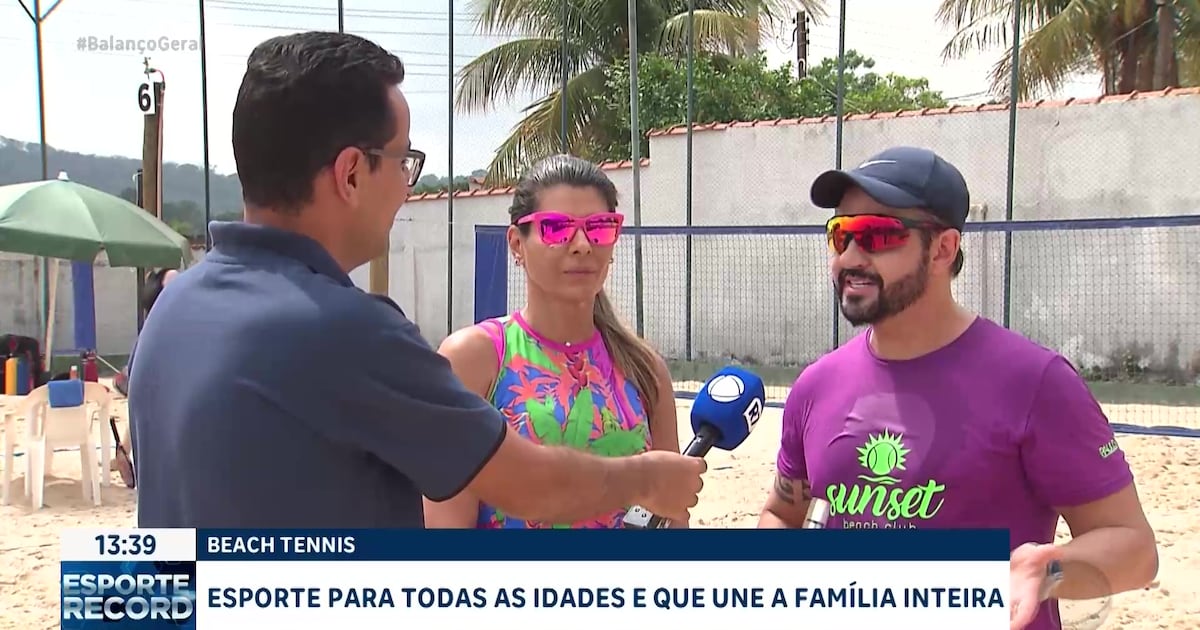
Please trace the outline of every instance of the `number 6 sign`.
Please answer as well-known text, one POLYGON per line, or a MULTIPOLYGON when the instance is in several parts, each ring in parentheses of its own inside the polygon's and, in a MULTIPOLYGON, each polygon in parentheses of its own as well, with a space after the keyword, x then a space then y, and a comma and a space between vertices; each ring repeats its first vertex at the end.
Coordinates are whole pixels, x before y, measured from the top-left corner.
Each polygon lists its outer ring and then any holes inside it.
POLYGON ((143 114, 148 116, 156 113, 158 104, 157 99, 157 81, 153 82, 143 82, 139 85, 138 92, 138 108, 143 114))

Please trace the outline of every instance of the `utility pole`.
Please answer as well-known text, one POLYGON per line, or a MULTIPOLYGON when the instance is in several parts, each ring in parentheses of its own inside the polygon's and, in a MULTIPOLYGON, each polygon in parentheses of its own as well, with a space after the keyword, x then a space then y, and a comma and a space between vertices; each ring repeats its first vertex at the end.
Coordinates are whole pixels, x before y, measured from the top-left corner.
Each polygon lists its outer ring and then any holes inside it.
MULTIPOLYGON (((154 216, 161 219, 162 199, 161 179, 163 114, 162 110, 165 91, 165 79, 161 72, 151 67, 148 58, 144 58, 143 67, 145 78, 138 88, 138 108, 144 114, 143 135, 142 168, 138 170, 136 177, 136 188, 139 205, 154 216), (159 78, 151 78, 157 73, 159 78)), ((143 326, 146 314, 141 310, 140 297, 144 286, 145 270, 138 267, 136 282, 138 297, 138 332, 143 326)))
POLYGON ((1175 24, 1173 8, 1168 0, 1156 0, 1157 8, 1157 13, 1156 17, 1158 26, 1156 54, 1155 58, 1153 80, 1155 90, 1162 90, 1175 84, 1177 80, 1174 75, 1175 69, 1175 57, 1174 44, 1175 24))
POLYGON ((163 103, 165 92, 165 81, 161 72, 150 66, 149 58, 144 58, 144 72, 146 79, 138 88, 138 105, 144 116, 143 146, 142 159, 142 207, 161 220, 162 216, 162 178, 161 173, 162 159, 163 103), (157 80, 150 76, 156 73, 160 76, 157 80))
POLYGON ((807 68, 809 37, 808 25, 809 19, 805 11, 799 10, 794 20, 795 30, 797 73, 798 78, 803 80, 807 75, 807 68))

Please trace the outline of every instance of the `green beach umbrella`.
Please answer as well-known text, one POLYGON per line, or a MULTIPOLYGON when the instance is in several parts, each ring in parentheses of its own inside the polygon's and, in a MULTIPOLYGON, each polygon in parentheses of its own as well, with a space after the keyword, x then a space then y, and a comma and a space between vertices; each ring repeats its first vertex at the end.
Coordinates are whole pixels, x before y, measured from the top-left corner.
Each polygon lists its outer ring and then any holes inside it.
POLYGON ((191 260, 191 250, 187 239, 145 210, 119 197, 64 179, 38 181, 0 186, 0 251, 92 263, 102 251, 106 253, 109 267, 182 268, 191 260))

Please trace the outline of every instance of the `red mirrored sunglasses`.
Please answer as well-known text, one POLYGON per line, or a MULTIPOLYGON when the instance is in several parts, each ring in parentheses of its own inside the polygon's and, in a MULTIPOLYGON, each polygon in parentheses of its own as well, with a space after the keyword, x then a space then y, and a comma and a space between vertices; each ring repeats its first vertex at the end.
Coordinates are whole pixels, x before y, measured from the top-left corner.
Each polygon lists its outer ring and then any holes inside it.
POLYGON ((827 239, 832 252, 841 255, 853 239, 864 252, 873 253, 885 251, 903 246, 911 236, 911 230, 916 229, 935 231, 949 229, 949 226, 933 221, 922 221, 887 215, 865 215, 855 215, 835 216, 828 220, 826 226, 827 239))
POLYGON ((542 242, 551 246, 565 245, 573 239, 579 230, 583 229, 588 240, 591 244, 599 246, 613 246, 618 239, 625 215, 614 212, 602 212, 583 217, 577 217, 557 212, 544 211, 530 214, 517 220, 516 225, 532 223, 536 228, 542 242))

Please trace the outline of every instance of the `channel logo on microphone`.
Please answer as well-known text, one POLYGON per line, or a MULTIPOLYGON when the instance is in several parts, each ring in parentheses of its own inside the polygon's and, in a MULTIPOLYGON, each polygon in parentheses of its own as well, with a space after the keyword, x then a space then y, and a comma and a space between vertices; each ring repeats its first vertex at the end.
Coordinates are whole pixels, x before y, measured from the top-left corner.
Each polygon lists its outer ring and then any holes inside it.
MULTIPOLYGON (((725 373, 717 376, 708 383, 707 390, 708 397, 715 402, 724 404, 736 402, 746 393, 746 383, 736 374, 725 373)), ((747 424, 748 433, 753 429, 761 417, 763 410, 763 400, 756 396, 748 402, 742 414, 747 424)))
POLYGON ((77 630, 123 628, 196 628, 195 562, 131 562, 79 561, 61 563, 60 604, 62 630, 77 630))

